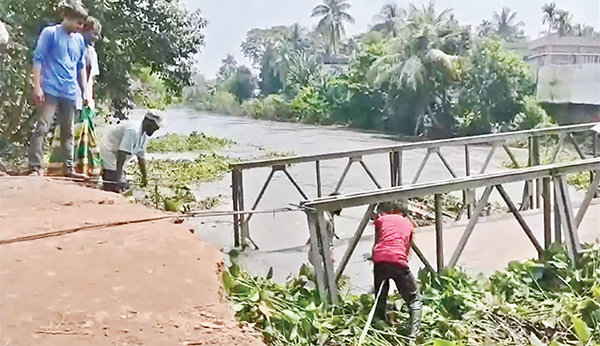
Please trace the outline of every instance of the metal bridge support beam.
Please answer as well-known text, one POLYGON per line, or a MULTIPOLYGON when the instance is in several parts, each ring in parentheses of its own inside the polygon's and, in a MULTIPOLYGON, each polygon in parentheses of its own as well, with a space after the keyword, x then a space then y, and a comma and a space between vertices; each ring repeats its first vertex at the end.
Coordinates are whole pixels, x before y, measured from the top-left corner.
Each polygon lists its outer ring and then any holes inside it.
POLYGON ((320 296, 322 301, 337 304, 338 300, 337 286, 333 269, 333 263, 329 247, 329 241, 325 223, 324 212, 320 210, 306 210, 310 232, 311 248, 311 261, 315 271, 316 280, 320 296))
POLYGON ((562 176, 554 176, 554 184, 558 199, 557 204, 561 222, 564 231, 565 240, 567 247, 568 254, 573 264, 577 261, 581 252, 581 246, 578 235, 577 228, 570 199, 568 192, 568 186, 564 177, 562 176))

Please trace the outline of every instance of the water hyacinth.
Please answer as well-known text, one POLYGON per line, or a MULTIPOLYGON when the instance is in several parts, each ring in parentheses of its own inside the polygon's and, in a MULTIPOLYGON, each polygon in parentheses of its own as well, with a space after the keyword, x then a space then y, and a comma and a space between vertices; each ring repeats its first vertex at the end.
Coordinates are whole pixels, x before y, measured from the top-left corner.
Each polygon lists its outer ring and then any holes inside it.
MULTIPOLYGON (((465 345, 531 345, 535 346, 588 345, 600 345, 600 244, 584 245, 585 250, 577 264, 571 264, 564 249, 559 247, 552 248, 547 261, 532 260, 510 263, 507 269, 497 272, 489 277, 471 277, 459 268, 447 269, 439 275, 422 270, 419 274, 423 301, 422 334, 418 344, 440 346, 465 345)), ((366 322, 374 302, 373 294, 354 295, 342 287, 338 306, 328 307, 319 299, 311 269, 304 265, 297 276, 290 276, 283 285, 271 281, 272 271, 264 278, 251 276, 234 264, 223 275, 223 284, 237 318, 249 323, 262 333, 268 345, 359 345, 359 337, 365 329, 366 322)), ((415 342, 407 337, 404 327, 409 315, 402 308, 403 300, 397 296, 391 296, 392 303, 397 307, 390 315, 396 322, 392 327, 375 320, 370 327, 362 344, 375 346, 408 345, 415 342)))

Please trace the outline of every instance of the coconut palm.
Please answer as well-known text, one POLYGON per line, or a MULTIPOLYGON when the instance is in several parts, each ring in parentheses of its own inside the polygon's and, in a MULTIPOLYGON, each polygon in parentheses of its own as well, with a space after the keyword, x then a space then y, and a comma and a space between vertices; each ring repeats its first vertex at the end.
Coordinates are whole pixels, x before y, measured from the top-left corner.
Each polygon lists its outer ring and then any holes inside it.
POLYGON ((430 4, 421 8, 411 5, 407 19, 400 36, 392 39, 388 45, 386 53, 373 64, 368 74, 370 81, 376 85, 387 85, 401 93, 407 94, 412 101, 410 119, 413 125, 418 124, 421 118, 427 114, 437 123, 445 121, 438 118, 432 108, 432 99, 437 103, 443 103, 446 99, 445 90, 441 85, 443 81, 452 79, 456 74, 455 61, 459 58, 442 50, 442 48, 447 46, 447 42, 453 40, 458 34, 450 29, 452 25, 450 10, 445 10, 439 14, 435 12, 434 6, 430 4))
POLYGON ((494 24, 496 27, 497 32, 500 37, 508 41, 519 39, 523 37, 523 32, 522 27, 524 26, 524 22, 520 21, 515 23, 517 12, 513 12, 509 7, 503 7, 500 12, 501 13, 494 12, 493 19, 494 24))
POLYGON ((568 11, 562 10, 557 10, 555 25, 558 32, 559 36, 565 36, 569 34, 571 32, 572 28, 571 22, 572 20, 572 16, 568 11))
POLYGON ((398 22, 402 20, 406 15, 406 11, 395 3, 391 3, 383 6, 379 14, 374 16, 373 20, 376 24, 372 28, 373 31, 378 31, 395 36, 397 35, 397 28, 398 22))
POLYGON ((478 36, 482 37, 486 37, 491 35, 496 32, 492 22, 489 20, 482 20, 481 24, 477 27, 477 32, 478 36))
POLYGON ((312 12, 311 17, 321 17, 317 27, 317 29, 328 41, 330 48, 335 55, 337 52, 337 46, 345 35, 344 23, 349 23, 354 24, 355 22, 354 18, 345 11, 350 10, 351 4, 344 0, 323 0, 323 4, 317 5, 312 12))
POLYGON ((545 4, 542 6, 543 18, 543 24, 548 24, 548 34, 550 34, 555 27, 556 19, 557 15, 557 11, 556 2, 551 2, 553 3, 545 4))

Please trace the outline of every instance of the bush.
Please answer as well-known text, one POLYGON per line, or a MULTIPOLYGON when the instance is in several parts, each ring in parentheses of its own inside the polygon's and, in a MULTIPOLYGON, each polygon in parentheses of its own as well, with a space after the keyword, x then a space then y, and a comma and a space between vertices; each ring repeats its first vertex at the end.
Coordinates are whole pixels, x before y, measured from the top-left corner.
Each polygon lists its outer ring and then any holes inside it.
POLYGON ((322 121, 330 112, 330 108, 327 102, 323 98, 322 96, 317 93, 314 87, 311 86, 302 88, 298 94, 291 102, 291 108, 292 112, 297 119, 303 123, 318 124, 322 123, 322 121))
POLYGON ((241 106, 242 111, 243 115, 251 117, 258 119, 261 119, 265 117, 264 106, 262 100, 258 99, 250 99, 244 101, 241 106))
POLYGON ((512 127, 517 130, 524 130, 554 126, 551 119, 546 112, 541 106, 537 98, 532 96, 525 96, 521 103, 523 111, 516 115, 512 123, 512 127))
POLYGON ((263 99, 263 108, 264 112, 269 119, 278 119, 283 120, 291 118, 292 114, 291 108, 289 103, 287 103, 282 95, 272 94, 263 99))

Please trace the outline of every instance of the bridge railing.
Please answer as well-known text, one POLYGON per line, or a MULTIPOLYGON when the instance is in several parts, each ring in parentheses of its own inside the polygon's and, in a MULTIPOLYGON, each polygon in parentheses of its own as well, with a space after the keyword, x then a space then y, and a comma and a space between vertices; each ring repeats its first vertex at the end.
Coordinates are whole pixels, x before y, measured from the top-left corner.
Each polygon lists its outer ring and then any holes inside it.
MULTIPOLYGON (((335 303, 337 298, 337 282, 342 275, 366 227, 371 219, 376 206, 380 203, 430 195, 435 195, 436 271, 456 265, 475 227, 493 189, 497 190, 513 215, 537 251, 541 259, 553 242, 561 243, 564 238, 571 261, 575 264, 581 252, 578 229, 598 189, 600 181, 600 158, 592 158, 579 161, 524 168, 513 171, 457 178, 431 183, 425 183, 388 188, 339 196, 324 197, 302 203, 306 211, 310 231, 312 254, 311 262, 315 268, 317 283, 323 297, 335 303), (476 204, 473 216, 467 224, 450 260, 446 262, 444 258, 442 199, 442 194, 455 191, 461 191, 484 187, 483 193, 476 204), (343 257, 335 271, 329 248, 326 229, 325 212, 366 205, 368 207, 343 257), (543 213, 543 244, 538 240, 517 207, 504 188, 504 184, 542 179, 543 213), (596 173, 577 212, 573 209, 569 195, 565 177, 567 173, 579 172, 592 171, 596 173), (555 215, 553 228, 552 214, 555 215)), ((427 269, 434 271, 433 267, 413 241, 412 248, 427 269)))
MULTIPOLYGON (((243 162, 231 164, 233 209, 237 212, 233 217, 235 246, 245 246, 251 243, 256 247, 250 236, 249 222, 253 216, 252 212, 258 207, 274 175, 278 172, 282 172, 296 189, 303 200, 311 199, 307 193, 288 171, 288 166, 294 164, 314 164, 317 197, 323 196, 321 162, 329 160, 344 159, 348 161, 331 193, 339 192, 353 164, 359 164, 378 189, 384 187, 365 163, 362 157, 380 154, 389 154, 390 187, 407 185, 403 180, 403 153, 412 150, 427 149, 426 155, 420 163, 415 174, 408 184, 417 184, 428 161, 432 155, 438 156, 451 176, 456 178, 458 175, 441 151, 443 147, 464 147, 464 166, 466 176, 484 174, 495 152, 500 148, 505 151, 514 166, 518 169, 520 165, 508 144, 520 140, 526 140, 528 149, 528 166, 536 166, 542 164, 540 157, 540 140, 547 137, 556 137, 548 163, 554 163, 563 147, 569 142, 578 154, 580 159, 585 159, 586 157, 577 138, 588 136, 592 138, 593 146, 592 157, 598 157, 598 134, 591 130, 595 123, 530 130, 410 143, 336 152, 243 162), (246 209, 246 196, 244 190, 244 171, 259 168, 270 168, 269 173, 250 209, 246 209), (469 146, 487 144, 490 148, 482 167, 474 173, 471 168, 469 146)), ((542 180, 528 181, 525 185, 520 209, 539 208, 541 203, 542 180)), ((463 195, 463 208, 459 213, 457 219, 466 214, 470 218, 476 201, 471 190, 464 190, 463 195)))

